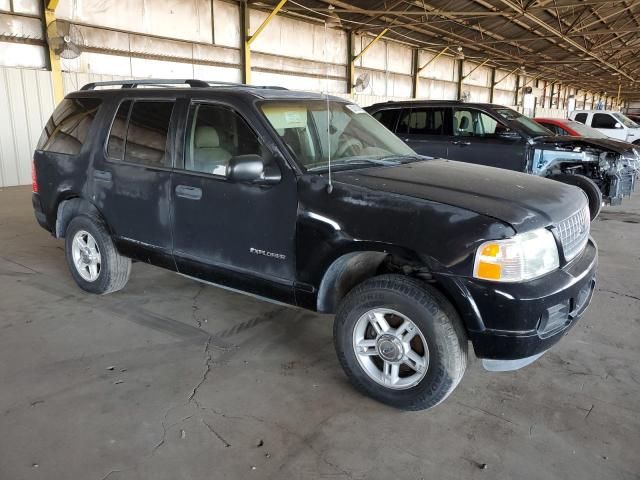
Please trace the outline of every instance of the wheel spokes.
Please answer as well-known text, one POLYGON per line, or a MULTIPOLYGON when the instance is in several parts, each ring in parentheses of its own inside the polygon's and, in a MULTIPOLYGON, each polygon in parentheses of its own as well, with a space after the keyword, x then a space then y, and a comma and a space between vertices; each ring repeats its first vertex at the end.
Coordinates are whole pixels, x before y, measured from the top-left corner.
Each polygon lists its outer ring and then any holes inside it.
POLYGON ((417 334, 417 330, 416 326, 412 322, 408 320, 404 320, 402 324, 398 327, 396 331, 396 335, 400 340, 404 342, 408 342, 417 334))
POLYGON ((357 351, 359 355, 374 356, 378 355, 376 341, 373 339, 362 339, 357 345, 357 351))
POLYGON ((399 379, 399 364, 389 362, 385 361, 383 367, 383 376, 384 382, 390 385, 393 385, 397 383, 399 379))
POLYGON ((404 363, 417 373, 421 373, 425 371, 427 367, 427 362, 426 358, 419 355, 413 350, 409 350, 406 354, 406 358, 404 363))
POLYGON ((371 312, 368 316, 368 320, 375 330, 377 335, 389 331, 390 327, 383 314, 375 312, 371 312))

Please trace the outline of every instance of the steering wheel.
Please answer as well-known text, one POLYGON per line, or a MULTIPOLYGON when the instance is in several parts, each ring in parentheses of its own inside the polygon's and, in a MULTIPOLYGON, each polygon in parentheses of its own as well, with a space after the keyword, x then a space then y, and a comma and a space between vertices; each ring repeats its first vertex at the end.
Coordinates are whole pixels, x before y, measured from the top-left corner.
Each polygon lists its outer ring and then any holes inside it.
POLYGON ((335 154, 336 157, 341 157, 348 152, 352 154, 350 155, 356 156, 360 154, 363 149, 363 144, 358 140, 354 138, 348 138, 340 144, 335 154))

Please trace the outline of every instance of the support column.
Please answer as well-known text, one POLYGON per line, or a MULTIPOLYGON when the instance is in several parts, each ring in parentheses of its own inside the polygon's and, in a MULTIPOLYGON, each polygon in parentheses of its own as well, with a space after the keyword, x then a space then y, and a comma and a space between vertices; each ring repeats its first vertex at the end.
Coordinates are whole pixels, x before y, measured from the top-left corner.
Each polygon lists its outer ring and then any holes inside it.
POLYGON ((460 59, 459 61, 458 59, 458 72, 457 93, 457 99, 460 100, 462 99, 463 76, 464 63, 464 59, 460 59))
MULTIPOLYGON (((384 28, 375 38, 360 51, 357 55, 353 56, 351 52, 348 54, 352 57, 349 62, 349 67, 351 71, 350 76, 354 79, 355 66, 355 62, 363 56, 368 49, 369 49, 383 37, 389 30, 388 28, 384 28)), ((355 87, 353 80, 349 85, 349 93, 351 94, 355 93, 354 87, 355 87)))
POLYGON ((243 78, 244 83, 251 84, 251 52, 250 48, 252 43, 256 40, 262 31, 264 30, 285 4, 288 0, 280 0, 280 1, 256 30, 253 35, 249 35, 250 22, 249 19, 249 9, 245 0, 241 4, 241 27, 243 39, 243 78))
POLYGON ((412 98, 418 98, 419 82, 419 49, 415 48, 413 51, 412 68, 412 98))
POLYGON ((489 103, 493 103, 494 102, 495 84, 496 68, 494 66, 492 69, 491 67, 490 84, 490 92, 489 103))
MULTIPOLYGON (((54 101, 57 105, 64 97, 64 92, 63 81, 60 58, 51 48, 48 48, 53 88, 54 101)), ((56 20, 55 11, 58 5, 58 0, 45 0, 44 5, 44 12, 45 26, 48 26, 52 22, 56 20)))

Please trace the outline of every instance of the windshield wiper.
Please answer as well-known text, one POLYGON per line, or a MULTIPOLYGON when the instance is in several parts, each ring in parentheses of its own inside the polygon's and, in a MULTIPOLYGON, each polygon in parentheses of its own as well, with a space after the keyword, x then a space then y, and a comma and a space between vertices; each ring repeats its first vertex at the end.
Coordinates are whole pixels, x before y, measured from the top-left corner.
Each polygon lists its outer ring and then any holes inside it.
MULTIPOLYGON (((356 159, 352 157, 351 159, 346 159, 334 161, 330 162, 332 167, 337 167, 342 168, 342 167, 354 165, 354 166, 361 165, 371 164, 376 165, 387 166, 398 165, 400 162, 396 160, 379 159, 367 158, 358 158, 356 159)), ((318 166, 306 169, 311 172, 323 170, 328 169, 328 164, 320 166, 318 166)), ((392 158, 398 158, 396 157, 389 157, 392 158)))

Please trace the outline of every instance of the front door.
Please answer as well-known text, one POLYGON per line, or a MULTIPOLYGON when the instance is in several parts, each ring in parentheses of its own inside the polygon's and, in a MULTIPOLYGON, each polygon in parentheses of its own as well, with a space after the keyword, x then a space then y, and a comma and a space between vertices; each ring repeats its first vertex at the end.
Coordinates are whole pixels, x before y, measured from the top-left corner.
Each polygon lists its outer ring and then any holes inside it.
POLYGON ((627 131, 617 119, 608 113, 594 113, 591 122, 591 126, 609 137, 624 141, 627 139, 627 131))
POLYGON ((395 134, 419 154, 439 158, 449 158, 448 151, 452 138, 451 125, 451 108, 445 107, 416 107, 403 109, 395 134))
POLYGON ((125 99, 117 107, 105 148, 101 146, 95 153, 94 169, 90 173, 93 177, 93 195, 94 201, 112 232, 117 246, 121 253, 136 259, 173 269, 171 247, 170 197, 169 193, 173 152, 169 138, 176 119, 171 120, 176 100, 125 99))
POLYGON ((507 134, 512 130, 499 120, 475 108, 461 107, 453 109, 453 135, 448 152, 448 158, 455 160, 518 171, 525 171, 525 143, 523 138, 516 134, 510 138, 507 134))
POLYGON ((224 104, 194 101, 190 106, 185 132, 183 161, 172 173, 171 190, 173 210, 173 250, 179 272, 217 284, 286 302, 293 303, 293 283, 295 279, 295 233, 297 206, 296 178, 291 170, 268 148, 239 112, 224 104), (233 182, 227 178, 227 165, 234 156, 258 154, 265 160, 267 170, 278 171, 282 177, 279 183, 267 186, 233 182))

